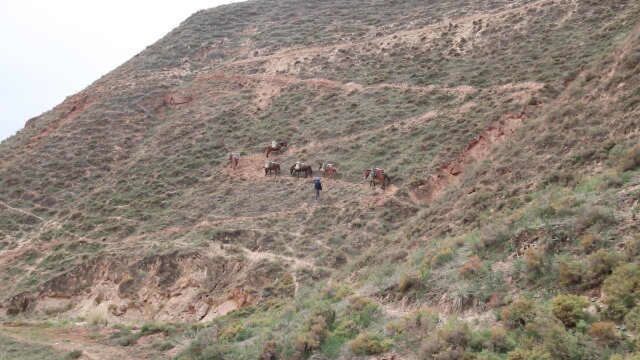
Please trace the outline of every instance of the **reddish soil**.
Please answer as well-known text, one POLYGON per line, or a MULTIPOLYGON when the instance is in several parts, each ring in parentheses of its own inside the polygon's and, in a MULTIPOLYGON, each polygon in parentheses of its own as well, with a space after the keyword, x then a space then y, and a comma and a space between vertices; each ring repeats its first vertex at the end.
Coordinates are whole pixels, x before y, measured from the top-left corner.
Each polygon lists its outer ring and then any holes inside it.
POLYGON ((452 161, 446 164, 435 174, 430 176, 424 183, 419 185, 410 191, 410 196, 413 201, 417 203, 431 202, 439 198, 451 186, 458 183, 467 168, 472 164, 483 160, 490 156, 492 148, 505 142, 522 124, 527 117, 524 111, 519 114, 508 114, 495 123, 491 125, 482 133, 469 143, 463 151, 452 161))

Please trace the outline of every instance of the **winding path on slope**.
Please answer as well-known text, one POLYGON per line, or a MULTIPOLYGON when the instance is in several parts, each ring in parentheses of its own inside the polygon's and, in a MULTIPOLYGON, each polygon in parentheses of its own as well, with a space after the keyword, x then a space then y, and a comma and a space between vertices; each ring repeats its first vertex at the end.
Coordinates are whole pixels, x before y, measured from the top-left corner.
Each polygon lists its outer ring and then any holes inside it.
POLYGON ((78 350, 82 351, 82 355, 81 359, 96 360, 109 360, 113 359, 128 360, 132 360, 148 358, 164 358, 159 354, 150 354, 143 351, 138 348, 124 348, 114 345, 106 345, 98 342, 92 338, 92 334, 86 327, 78 326, 71 328, 45 327, 36 324, 12 325, 4 324, 0 326, 0 333, 20 342, 50 346, 55 349, 67 352, 78 350))

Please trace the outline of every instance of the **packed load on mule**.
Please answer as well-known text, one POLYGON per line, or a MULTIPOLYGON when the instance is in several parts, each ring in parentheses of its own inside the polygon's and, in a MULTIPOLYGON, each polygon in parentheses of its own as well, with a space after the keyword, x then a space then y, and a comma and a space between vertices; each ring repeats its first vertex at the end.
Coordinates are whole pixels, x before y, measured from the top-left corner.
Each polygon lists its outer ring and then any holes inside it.
POLYGON ((301 172, 302 173, 303 173, 305 178, 308 176, 312 176, 313 174, 312 168, 311 165, 309 165, 303 162, 299 161, 298 161, 293 165, 291 166, 290 171, 292 177, 295 171, 297 177, 299 177, 301 172))
POLYGON ((322 191, 322 186, 321 179, 320 177, 316 177, 313 179, 315 194, 315 199, 316 201, 319 200, 320 195, 320 191, 322 191))
POLYGON ((337 168, 335 164, 326 162, 324 161, 319 161, 319 171, 325 175, 326 176, 330 178, 334 177, 337 173, 337 168))
POLYGON ((270 145, 265 148, 264 151, 266 155, 267 159, 269 157, 270 153, 274 152, 278 152, 285 151, 288 146, 288 143, 284 141, 276 142, 278 141, 273 140, 270 145))
POLYGON ((268 159, 265 163, 264 168, 265 172, 265 176, 269 175, 273 172, 276 176, 278 176, 280 172, 280 164, 276 162, 269 160, 268 159))
POLYGON ((370 186, 375 188, 377 182, 381 185, 382 189, 385 189, 389 185, 391 181, 388 175, 383 171, 385 170, 380 168, 374 167, 370 169, 365 170, 364 175, 364 179, 371 177, 370 182, 370 186))
POLYGON ((229 154, 228 161, 228 166, 230 166, 234 169, 236 169, 239 165, 240 157, 240 153, 238 152, 232 152, 229 154))

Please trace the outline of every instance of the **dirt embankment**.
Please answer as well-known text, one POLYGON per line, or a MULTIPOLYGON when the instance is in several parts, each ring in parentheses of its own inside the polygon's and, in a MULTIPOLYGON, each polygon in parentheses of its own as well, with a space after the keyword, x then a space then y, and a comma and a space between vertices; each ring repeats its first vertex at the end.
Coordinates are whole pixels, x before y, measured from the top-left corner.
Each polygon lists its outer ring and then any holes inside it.
POLYGON ((132 322, 142 320, 177 321, 193 322, 209 320, 245 306, 264 300, 261 289, 271 287, 270 296, 281 297, 290 297, 294 295, 294 285, 289 272, 284 265, 267 261, 259 261, 241 256, 230 256, 210 250, 206 255, 199 252, 177 252, 146 257, 140 260, 129 260, 113 257, 100 257, 86 262, 67 272, 44 283, 37 290, 22 293, 7 299, 0 309, 10 315, 22 313, 33 313, 49 315, 60 313, 84 317, 91 320, 122 322, 132 322))

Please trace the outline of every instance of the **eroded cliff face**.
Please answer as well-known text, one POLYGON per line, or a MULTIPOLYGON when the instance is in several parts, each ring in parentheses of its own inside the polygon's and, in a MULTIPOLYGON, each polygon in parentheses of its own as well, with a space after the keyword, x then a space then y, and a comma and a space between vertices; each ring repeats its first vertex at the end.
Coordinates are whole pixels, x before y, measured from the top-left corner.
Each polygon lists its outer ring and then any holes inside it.
POLYGON ((89 318, 98 316, 106 320, 133 323, 141 321, 173 321, 190 322, 207 321, 237 309, 271 299, 293 298, 297 287, 295 269, 286 265, 286 261, 278 262, 260 259, 247 260, 238 254, 206 251, 202 252, 179 253, 175 252, 145 257, 141 260, 131 260, 126 257, 113 255, 92 259, 44 283, 33 291, 23 292, 8 299, 6 309, 8 316, 27 312, 45 316, 66 313, 71 316, 89 318))

